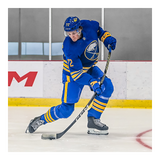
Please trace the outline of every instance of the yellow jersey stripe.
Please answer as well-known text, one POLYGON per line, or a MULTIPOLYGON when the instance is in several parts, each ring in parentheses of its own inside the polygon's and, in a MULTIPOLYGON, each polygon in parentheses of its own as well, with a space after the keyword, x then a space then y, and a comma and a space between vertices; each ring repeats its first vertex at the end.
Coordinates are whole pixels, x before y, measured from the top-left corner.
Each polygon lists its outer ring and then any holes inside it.
POLYGON ((51 110, 50 108, 48 112, 50 118, 52 122, 55 121, 52 117, 50 113, 50 109, 51 110))
POLYGON ((67 76, 67 82, 70 82, 70 76, 67 75, 66 78, 67 76))
POLYGON ((46 121, 49 123, 48 119, 46 117, 46 113, 44 116, 46 121))
POLYGON ((82 69, 80 70, 71 72, 71 75, 77 74, 82 71, 82 69))
POLYGON ((102 113, 103 111, 99 109, 97 109, 97 108, 93 106, 91 107, 97 111, 102 113))
POLYGON ((104 42, 107 37, 111 36, 112 35, 108 32, 105 32, 101 38, 101 41, 104 42))
POLYGON ((83 73, 85 73, 89 70, 83 70, 83 73))
POLYGON ((74 78, 80 74, 82 72, 73 74, 71 73, 72 78, 74 78))
POLYGON ((104 110, 106 108, 102 106, 97 104, 98 103, 93 103, 94 104, 92 105, 96 107, 104 110))
POLYGON ((68 82, 65 83, 64 98, 64 101, 66 104, 67 100, 67 94, 68 86, 68 82))
POLYGON ((71 73, 72 78, 75 80, 76 80, 82 75, 83 71, 84 70, 78 70, 80 71, 75 71, 71 73))
POLYGON ((49 114, 49 110, 46 114, 46 116, 49 122, 53 122, 52 121, 50 118, 48 112, 49 114))
POLYGON ((77 77, 74 78, 73 77, 74 81, 78 79, 83 73, 82 71, 77 77))
POLYGON ((62 61, 67 64, 67 61, 65 60, 62 61))
POLYGON ((108 103, 105 103, 101 102, 96 99, 93 101, 96 102, 104 106, 108 105, 106 104, 108 103))
POLYGON ((69 70, 64 67, 63 68, 64 70, 68 72, 70 72, 70 70, 69 70))
POLYGON ((83 67, 84 70, 87 70, 91 68, 92 67, 83 67))
POLYGON ((69 66, 67 64, 63 63, 63 67, 64 65, 68 70, 69 68, 69 66))

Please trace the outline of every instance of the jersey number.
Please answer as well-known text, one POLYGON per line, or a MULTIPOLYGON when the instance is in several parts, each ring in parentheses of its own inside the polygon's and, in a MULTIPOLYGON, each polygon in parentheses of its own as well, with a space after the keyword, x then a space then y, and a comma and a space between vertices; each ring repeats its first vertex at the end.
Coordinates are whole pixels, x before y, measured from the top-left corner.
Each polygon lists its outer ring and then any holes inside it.
POLYGON ((72 59, 68 59, 68 63, 70 67, 71 67, 75 66, 72 64, 72 62, 73 64, 72 59))

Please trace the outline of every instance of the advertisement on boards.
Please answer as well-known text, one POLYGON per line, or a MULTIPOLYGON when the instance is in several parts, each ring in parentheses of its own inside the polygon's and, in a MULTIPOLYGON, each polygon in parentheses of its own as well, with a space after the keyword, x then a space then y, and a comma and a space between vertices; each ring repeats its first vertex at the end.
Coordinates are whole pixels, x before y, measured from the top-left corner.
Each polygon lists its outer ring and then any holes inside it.
POLYGON ((15 61, 10 61, 8 64, 8 97, 43 97, 43 62, 38 62, 24 61, 26 62, 21 61, 16 63, 15 61))

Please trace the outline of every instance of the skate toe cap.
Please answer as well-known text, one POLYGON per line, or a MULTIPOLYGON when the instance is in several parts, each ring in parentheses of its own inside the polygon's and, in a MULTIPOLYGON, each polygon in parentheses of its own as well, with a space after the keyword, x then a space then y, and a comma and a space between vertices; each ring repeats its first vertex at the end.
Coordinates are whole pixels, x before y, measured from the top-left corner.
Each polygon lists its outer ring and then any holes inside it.
POLYGON ((108 126, 104 125, 102 129, 104 130, 108 130, 110 128, 108 126))

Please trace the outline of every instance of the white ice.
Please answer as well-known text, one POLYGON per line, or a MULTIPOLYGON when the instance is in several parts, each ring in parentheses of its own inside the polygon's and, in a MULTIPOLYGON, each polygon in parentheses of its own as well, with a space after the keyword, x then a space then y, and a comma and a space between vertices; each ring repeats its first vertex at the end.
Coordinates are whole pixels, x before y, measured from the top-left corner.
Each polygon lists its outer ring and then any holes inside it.
MULTIPOLYGON (((152 152, 152 150, 136 141, 137 135, 148 130, 152 129, 152 109, 133 109, 111 108, 106 108, 101 118, 101 121, 109 126, 109 135, 91 135, 87 134, 87 110, 73 127, 62 137, 60 139, 52 140, 41 140, 41 133, 57 133, 61 132, 73 121, 83 108, 76 108, 72 115, 67 119, 61 119, 55 122, 41 126, 35 133, 31 134, 26 134, 25 131, 31 119, 44 113, 50 108, 47 107, 8 107, 8 151, 11 152, 152 152)), ((152 131, 150 131, 140 137, 141 141, 148 146, 152 147, 152 131)))

